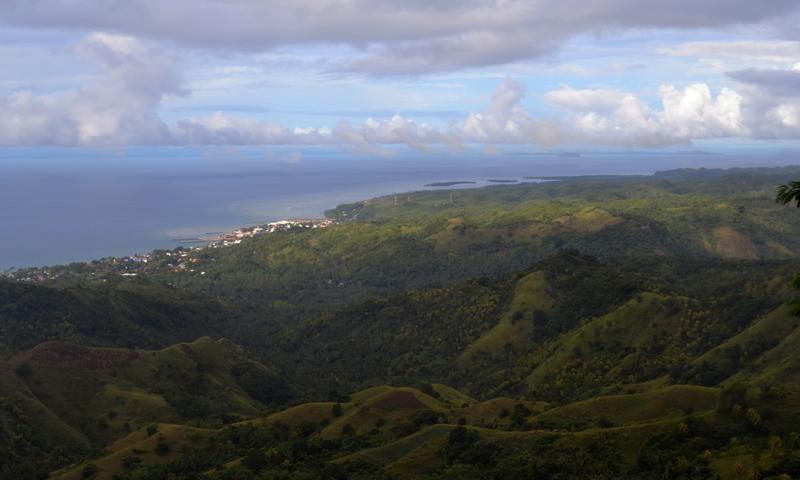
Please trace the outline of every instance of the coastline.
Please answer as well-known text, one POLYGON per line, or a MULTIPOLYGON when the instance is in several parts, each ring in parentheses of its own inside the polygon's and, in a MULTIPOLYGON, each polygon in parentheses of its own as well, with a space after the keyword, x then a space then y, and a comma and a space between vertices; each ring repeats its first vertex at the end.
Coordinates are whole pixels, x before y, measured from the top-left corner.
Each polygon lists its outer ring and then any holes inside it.
MULTIPOLYGON (((135 257, 144 252, 173 248, 177 245, 190 246, 202 246, 216 241, 227 234, 242 228, 248 228, 271 223, 301 219, 321 219, 324 211, 340 205, 393 194, 431 190, 480 188, 497 184, 489 182, 486 175, 461 175, 464 179, 453 185, 451 179, 460 175, 442 172, 432 178, 424 175, 412 179, 375 183, 364 182, 352 187, 327 190, 321 188, 318 192, 272 197, 259 197, 230 202, 221 202, 222 210, 216 205, 217 212, 210 212, 207 224, 202 219, 193 226, 179 224, 171 228, 145 227, 149 220, 136 223, 144 223, 145 230, 138 226, 134 229, 117 229, 113 227, 104 233, 105 224, 89 227, 71 226, 67 228, 75 239, 63 234, 58 244, 47 242, 47 246, 25 254, 24 249, 34 250, 33 244, 44 237, 34 237, 32 242, 17 241, 23 253, 19 253, 14 244, 8 245, 5 251, 14 253, 18 258, 0 258, 0 277, 5 271, 39 269, 81 263, 90 263, 99 259, 135 257), (87 236, 85 231, 93 231, 93 235, 87 236), (220 210, 226 218, 220 220, 220 210)), ((519 183, 535 181, 534 177, 526 179, 525 174, 530 174, 530 168, 508 176, 519 179, 519 183)), ((77 220, 96 222, 88 213, 77 220)), ((156 217, 154 222, 162 222, 167 219, 156 217)), ((198 217, 201 210, 193 214, 198 217)))

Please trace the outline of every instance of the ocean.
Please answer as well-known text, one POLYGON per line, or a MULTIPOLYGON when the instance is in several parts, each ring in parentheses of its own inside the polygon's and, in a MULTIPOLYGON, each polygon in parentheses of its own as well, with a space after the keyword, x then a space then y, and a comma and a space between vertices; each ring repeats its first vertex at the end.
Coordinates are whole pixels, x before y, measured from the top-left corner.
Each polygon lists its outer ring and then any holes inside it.
POLYGON ((469 187, 487 185, 488 178, 524 181, 523 177, 609 174, 647 174, 664 169, 690 167, 770 166, 792 164, 793 155, 748 155, 675 152, 671 153, 610 153, 571 155, 527 154, 443 156, 407 155, 373 158, 336 153, 282 157, 250 152, 210 151, 202 149, 145 149, 121 152, 32 149, 0 153, 0 269, 58 264, 145 252, 158 248, 174 248, 180 239, 233 229, 237 227, 290 218, 320 217, 323 211, 336 205, 381 195, 424 189, 431 182, 474 181, 469 187))

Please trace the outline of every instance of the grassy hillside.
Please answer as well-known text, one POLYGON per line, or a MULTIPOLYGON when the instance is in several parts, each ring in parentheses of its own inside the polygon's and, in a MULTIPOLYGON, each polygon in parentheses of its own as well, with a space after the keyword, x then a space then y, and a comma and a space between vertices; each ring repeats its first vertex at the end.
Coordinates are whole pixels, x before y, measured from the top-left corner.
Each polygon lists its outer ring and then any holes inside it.
POLYGON ((525 403, 516 403, 511 416, 517 419, 513 424, 502 424, 508 413, 500 409, 494 417, 484 417, 482 426, 465 417, 463 408, 453 408, 417 389, 383 386, 352 394, 341 414, 326 406, 327 415, 319 419, 320 406, 300 405, 259 420, 213 430, 161 424, 148 430, 136 431, 109 446, 105 454, 54 473, 55 479, 168 478, 250 479, 255 478, 457 479, 476 478, 741 478, 754 475, 766 478, 797 474, 798 443, 781 443, 781 424, 767 418, 754 423, 754 408, 745 404, 730 410, 723 408, 719 390, 692 386, 677 386, 642 394, 608 396, 548 409, 544 404, 535 412, 528 410, 525 403), (388 436, 385 429, 331 428, 338 423, 355 421, 367 407, 372 419, 398 425, 408 422, 408 428, 388 436))
POLYGON ((87 478, 112 479, 116 475, 124 475, 141 464, 160 465, 178 461, 181 457, 180 449, 193 448, 201 449, 210 447, 209 437, 217 434, 214 430, 172 424, 153 424, 148 428, 142 428, 109 445, 106 455, 82 465, 67 467, 53 473, 52 478, 67 480, 79 480, 87 478))
POLYGON ((501 316, 497 324, 473 342, 464 352, 459 359, 463 362, 467 362, 474 356, 480 353, 495 356, 503 355, 507 348, 521 348, 532 336, 537 323, 543 318, 552 313, 553 300, 550 296, 546 271, 536 271, 521 278, 514 287, 514 291, 505 314, 501 316))
POLYGON ((48 440, 41 450, 58 447, 75 454, 99 447, 154 422, 188 423, 207 426, 217 426, 260 414, 270 405, 283 403, 291 396, 288 387, 270 368, 246 358, 240 348, 226 341, 202 338, 194 342, 179 344, 157 351, 88 347, 55 341, 42 344, 31 350, 19 353, 0 365, 0 396, 7 413, 17 422, 4 424, 4 434, 15 435, 25 426, 48 440))
MULTIPOLYGON (((308 386, 305 395, 320 396, 331 390, 346 391, 388 381, 403 384, 438 382, 453 385, 477 398, 486 399, 501 395, 549 401, 574 401, 602 393, 616 393, 644 388, 645 382, 716 385, 740 371, 742 364, 714 360, 711 367, 705 358, 740 356, 740 347, 730 347, 761 328, 769 328, 772 338, 791 334, 798 325, 786 304, 792 297, 789 281, 800 265, 794 262, 758 263, 687 261, 671 262, 634 259, 606 263, 566 250, 522 272, 505 277, 470 281, 440 288, 420 290, 350 306, 282 330, 263 351, 296 384, 308 386)), ((748 342, 747 359, 776 344, 776 340, 748 342)))

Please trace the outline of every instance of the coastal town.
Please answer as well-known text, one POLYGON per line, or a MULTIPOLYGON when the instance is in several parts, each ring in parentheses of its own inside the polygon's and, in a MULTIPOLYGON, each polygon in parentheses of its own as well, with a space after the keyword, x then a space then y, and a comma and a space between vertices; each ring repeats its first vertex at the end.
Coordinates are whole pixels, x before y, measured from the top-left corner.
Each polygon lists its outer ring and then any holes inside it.
POLYGON ((135 278, 141 274, 157 271, 185 272, 189 274, 206 275, 206 271, 201 268, 204 263, 203 254, 210 249, 218 249, 240 244, 245 240, 269 234, 298 232, 307 230, 327 228, 339 222, 333 219, 323 218, 321 219, 289 219, 243 227, 213 236, 174 239, 182 245, 170 250, 158 249, 146 254, 137 254, 121 257, 108 257, 101 259, 67 265, 23 268, 0 272, 0 277, 28 283, 45 283, 56 282, 66 275, 74 275, 76 270, 89 279, 93 278, 105 283, 111 275, 124 279, 135 278))
MULTIPOLYGON (((232 232, 220 235, 212 239, 208 246, 212 248, 224 247, 239 244, 244 239, 266 234, 278 232, 285 232, 297 230, 325 228, 335 223, 332 219, 303 219, 301 220, 283 220, 255 226, 238 228, 232 232)), ((205 238, 199 238, 198 241, 203 242, 205 238)))

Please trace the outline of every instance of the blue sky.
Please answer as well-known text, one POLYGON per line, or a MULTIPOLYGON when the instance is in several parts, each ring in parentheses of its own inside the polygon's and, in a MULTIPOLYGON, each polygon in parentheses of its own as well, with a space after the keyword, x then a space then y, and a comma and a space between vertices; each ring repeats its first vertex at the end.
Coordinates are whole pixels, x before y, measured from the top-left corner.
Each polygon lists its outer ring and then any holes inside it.
POLYGON ((0 6, 0 144, 6 148, 51 146, 102 148, 168 145, 280 146, 283 151, 319 146, 370 155, 389 155, 398 149, 457 153, 476 146, 492 153, 506 149, 713 148, 793 148, 800 133, 800 45, 796 36, 800 9, 794 1, 747 2, 735 0, 657 2, 625 0, 576 1, 461 0, 423 1, 307 0, 261 2, 244 0, 176 0, 166 3, 153 0, 9 0, 0 6))

